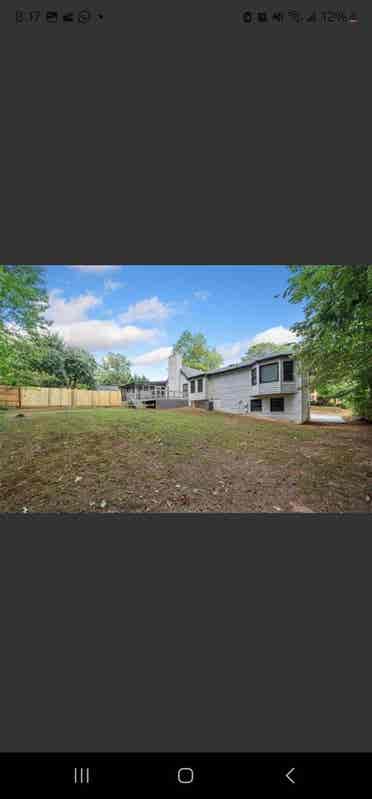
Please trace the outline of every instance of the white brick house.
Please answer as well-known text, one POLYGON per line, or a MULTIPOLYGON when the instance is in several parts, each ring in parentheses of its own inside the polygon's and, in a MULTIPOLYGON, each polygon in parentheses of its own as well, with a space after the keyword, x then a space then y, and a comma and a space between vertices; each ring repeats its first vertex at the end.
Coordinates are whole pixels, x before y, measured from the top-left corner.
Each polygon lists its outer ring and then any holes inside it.
POLYGON ((300 424, 308 422, 310 413, 310 398, 306 378, 301 372, 293 354, 288 350, 281 353, 269 353, 247 362, 236 364, 207 372, 203 372, 183 366, 181 354, 174 354, 169 358, 168 377, 168 389, 171 394, 175 392, 196 407, 212 408, 217 411, 245 414, 253 413, 261 416, 288 420, 300 424))

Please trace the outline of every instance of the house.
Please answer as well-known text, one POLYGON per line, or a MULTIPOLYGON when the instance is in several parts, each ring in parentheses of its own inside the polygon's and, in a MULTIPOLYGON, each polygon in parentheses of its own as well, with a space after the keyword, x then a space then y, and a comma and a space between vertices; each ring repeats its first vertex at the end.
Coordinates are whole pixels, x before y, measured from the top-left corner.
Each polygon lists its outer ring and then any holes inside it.
POLYGON ((309 420, 310 401, 306 378, 302 373, 291 351, 283 349, 283 352, 268 353, 244 362, 205 372, 185 369, 182 365, 182 359, 177 354, 170 357, 169 385, 172 389, 172 376, 178 374, 178 380, 183 379, 182 387, 183 397, 188 396, 189 405, 232 413, 253 413, 272 418, 289 420, 300 424, 309 420))
POLYGON ((240 414, 258 414, 264 417, 287 420, 300 424, 308 422, 310 414, 310 398, 307 377, 302 374, 299 365, 291 351, 283 348, 283 352, 267 353, 252 360, 207 371, 201 371, 183 366, 181 353, 171 354, 168 364, 168 380, 124 387, 137 402, 143 402, 154 407, 173 407, 181 405, 240 414))

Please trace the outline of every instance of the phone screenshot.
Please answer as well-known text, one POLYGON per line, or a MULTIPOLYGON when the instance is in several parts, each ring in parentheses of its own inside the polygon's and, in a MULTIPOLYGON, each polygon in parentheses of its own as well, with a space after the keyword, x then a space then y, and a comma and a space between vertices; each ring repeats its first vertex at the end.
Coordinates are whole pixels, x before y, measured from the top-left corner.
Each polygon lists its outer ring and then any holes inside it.
POLYGON ((370 652, 372 465, 372 262, 368 196, 370 166, 369 77, 371 70, 372 11, 363 5, 326 8, 317 4, 251 6, 227 0, 105 0, 95 5, 3 1, 0 11, 1 150, 0 275, 0 774, 4 794, 120 796, 157 792, 165 796, 266 795, 279 796, 368 791, 372 750, 370 652))

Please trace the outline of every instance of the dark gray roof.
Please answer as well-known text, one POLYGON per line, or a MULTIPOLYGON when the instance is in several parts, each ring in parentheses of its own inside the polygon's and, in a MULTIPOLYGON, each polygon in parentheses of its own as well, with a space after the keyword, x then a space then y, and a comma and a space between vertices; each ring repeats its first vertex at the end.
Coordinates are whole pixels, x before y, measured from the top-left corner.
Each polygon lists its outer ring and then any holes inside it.
POLYGON ((193 368, 183 366, 182 365, 181 370, 187 379, 188 378, 194 377, 200 374, 205 374, 201 371, 193 368))
POLYGON ((267 360, 271 360, 275 358, 288 356, 293 354, 291 350, 284 350, 280 352, 276 352, 266 353, 261 356, 256 357, 248 361, 240 362, 242 363, 228 365, 215 370, 208 371, 204 372, 199 372, 196 374, 207 376, 211 376, 220 374, 249 367, 257 363, 263 362, 267 360))
POLYGON ((101 391, 114 391, 119 390, 119 386, 117 385, 99 385, 96 390, 101 391))
POLYGON ((120 385, 120 388, 128 388, 132 386, 138 385, 159 386, 163 386, 167 384, 169 380, 159 380, 155 381, 145 380, 139 380, 135 382, 133 382, 133 381, 129 383, 120 385))

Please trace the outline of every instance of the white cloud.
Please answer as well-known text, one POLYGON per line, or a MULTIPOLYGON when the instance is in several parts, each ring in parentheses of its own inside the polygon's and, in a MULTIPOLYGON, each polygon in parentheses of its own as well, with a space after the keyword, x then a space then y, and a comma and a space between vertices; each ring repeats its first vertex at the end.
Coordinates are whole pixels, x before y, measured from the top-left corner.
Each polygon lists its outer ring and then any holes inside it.
POLYGON ((139 374, 143 374, 150 380, 166 380, 168 376, 168 366, 167 362, 163 362, 165 363, 159 365, 147 366, 143 369, 139 366, 140 367, 133 367, 132 372, 139 374))
POLYGON ((122 269, 122 265, 65 265, 71 269, 77 269, 82 271, 100 273, 106 272, 110 270, 112 271, 122 269))
POLYGON ((229 344, 217 347, 218 352, 220 353, 224 360, 224 364, 239 361, 242 356, 248 347, 248 342, 246 343, 239 341, 229 344))
POLYGON ((127 312, 121 315, 120 319, 124 322, 144 321, 157 320, 162 320, 168 318, 172 312, 170 306, 161 302, 158 297, 154 296, 153 298, 145 299, 129 307, 127 312))
POLYGON ((85 348, 89 350, 109 350, 123 348, 141 342, 149 341, 158 337, 159 331, 155 329, 144 329, 134 326, 121 326, 114 321, 100 320, 91 319, 69 324, 57 324, 53 326, 53 330, 61 335, 66 343, 73 346, 77 346, 85 348))
POLYGON ((151 341, 157 338, 159 334, 158 329, 145 329, 132 325, 121 325, 113 320, 95 319, 87 318, 89 311, 94 308, 102 305, 102 300, 94 295, 89 293, 67 300, 63 297, 61 289, 55 289, 49 296, 49 307, 45 315, 48 320, 53 322, 52 330, 59 333, 67 344, 81 347, 91 350, 109 350, 113 348, 121 348, 141 342, 151 341))
POLYGON ((248 339, 235 342, 217 347, 218 352, 222 355, 225 364, 239 361, 251 345, 260 343, 285 344, 297 341, 296 334, 283 326, 277 326, 263 331, 255 335, 252 339, 248 339))
POLYGON ((112 280, 113 279, 108 279, 104 281, 104 289, 106 292, 110 292, 115 291, 123 287, 125 284, 120 281, 112 280))
POLYGON ((195 291, 193 295, 194 298, 199 301, 206 301, 210 296, 210 292, 206 291, 195 291))
POLYGON ((168 360, 172 352, 173 348, 171 347, 163 347, 152 351, 148 352, 136 357, 132 358, 131 361, 134 365, 148 365, 157 363, 161 363, 168 360))
POLYGON ((297 341, 297 335, 291 331, 283 326, 278 326, 266 330, 258 334, 252 339, 251 344, 261 343, 268 342, 278 344, 282 344, 291 343, 297 341))
POLYGON ((55 289, 49 295, 49 307, 45 315, 47 319, 58 324, 66 324, 80 321, 86 318, 88 311, 93 308, 102 304, 102 300, 92 294, 88 293, 76 297, 69 300, 64 300, 61 289, 55 289))

